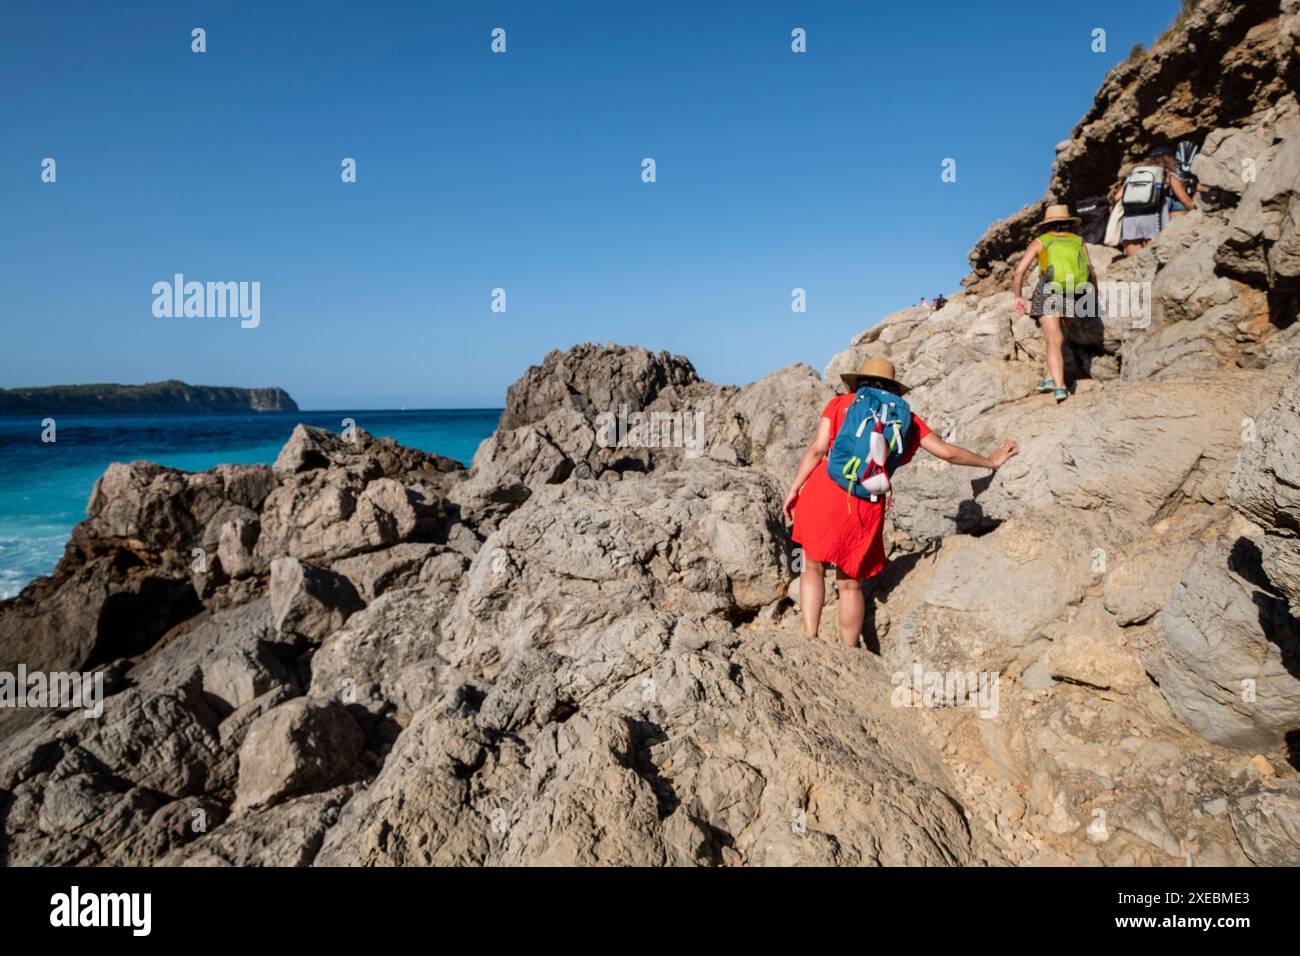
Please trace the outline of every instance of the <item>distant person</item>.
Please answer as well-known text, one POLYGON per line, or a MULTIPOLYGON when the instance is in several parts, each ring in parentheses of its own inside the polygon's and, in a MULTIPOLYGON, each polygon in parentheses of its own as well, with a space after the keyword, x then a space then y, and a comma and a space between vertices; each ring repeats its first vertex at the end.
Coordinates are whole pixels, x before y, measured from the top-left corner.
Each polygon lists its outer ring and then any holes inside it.
MULTIPOLYGON (((1192 169, 1193 162, 1199 151, 1198 145, 1190 141, 1181 141, 1177 145, 1173 155, 1177 179, 1181 181, 1188 195, 1194 200, 1198 190, 1198 180, 1192 169)), ((1169 214, 1173 218, 1186 215, 1190 208, 1185 206, 1172 195, 1168 199, 1170 205, 1169 214)))
POLYGON ((947 303, 947 298, 941 294, 935 298, 933 305, 934 310, 937 311, 945 307, 947 303))
POLYGON ((1166 227, 1171 216, 1182 216, 1194 207, 1194 202, 1178 173, 1178 167, 1171 150, 1163 147, 1154 150, 1140 163, 1134 166, 1117 189, 1113 198, 1123 204, 1124 210, 1121 233, 1121 239, 1124 255, 1130 257, 1135 255, 1166 227))
POLYGON ((893 364, 884 358, 867 359, 858 373, 841 376, 847 392, 832 398, 824 408, 814 437, 807 447, 783 505, 784 518, 793 523, 792 538, 802 546, 804 562, 800 580, 800 601, 806 637, 817 638, 825 595, 825 565, 834 564, 839 598, 839 628, 842 645, 852 648, 858 645, 866 612, 860 582, 879 573, 886 564, 882 530, 893 470, 911 460, 918 447, 952 464, 997 469, 1019 451, 1015 441, 1005 441, 987 458, 939 439, 902 399, 908 389, 897 381, 893 364), (879 421, 869 430, 859 426, 879 421))
POLYGON ((920 298, 919 306, 924 308, 928 304, 926 299, 924 296, 920 298))
POLYGON ((1048 206, 1044 220, 1039 225, 1040 235, 1029 243, 1015 270, 1013 284, 1016 314, 1025 314, 1027 304, 1022 296, 1024 277, 1031 263, 1037 260, 1040 275, 1029 305, 1029 314, 1037 319, 1044 336, 1047 376, 1035 389, 1040 393, 1051 392, 1058 404, 1069 396, 1065 378, 1063 354, 1064 323, 1078 315, 1081 303, 1095 300, 1089 281, 1093 270, 1083 238, 1075 231, 1080 221, 1063 203, 1048 206))

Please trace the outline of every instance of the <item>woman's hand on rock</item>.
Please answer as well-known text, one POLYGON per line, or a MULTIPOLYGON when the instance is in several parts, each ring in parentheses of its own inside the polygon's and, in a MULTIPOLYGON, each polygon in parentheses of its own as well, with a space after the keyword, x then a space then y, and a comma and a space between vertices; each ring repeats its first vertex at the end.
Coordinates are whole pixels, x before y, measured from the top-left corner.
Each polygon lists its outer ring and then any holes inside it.
POLYGON ((1019 447, 1017 442, 1011 438, 1002 442, 989 457, 994 463, 995 468, 1000 468, 1005 462, 1019 453, 1019 447))
POLYGON ((1026 300, 1021 296, 1017 295, 1015 299, 1015 310, 1017 314, 1024 314, 1026 310, 1026 300))

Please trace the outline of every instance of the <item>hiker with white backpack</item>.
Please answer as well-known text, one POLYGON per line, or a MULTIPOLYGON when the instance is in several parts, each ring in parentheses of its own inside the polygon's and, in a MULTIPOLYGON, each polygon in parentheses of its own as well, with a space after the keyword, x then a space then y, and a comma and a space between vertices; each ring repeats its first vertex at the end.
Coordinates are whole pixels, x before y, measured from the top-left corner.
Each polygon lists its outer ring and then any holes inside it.
POLYGON ((1063 347, 1066 321, 1077 317, 1090 317, 1096 315, 1096 296, 1090 278, 1094 272, 1083 238, 1075 230, 1079 223, 1079 217, 1072 215, 1065 204, 1053 204, 1048 207, 1044 220, 1037 226, 1041 234, 1029 243, 1014 272, 1013 289, 1017 314, 1025 314, 1026 302, 1022 295, 1025 274, 1033 262, 1037 260, 1040 275, 1029 305, 1029 315, 1037 319, 1044 336, 1047 376, 1035 389, 1040 393, 1051 392, 1059 404, 1069 396, 1064 370, 1063 347))
POLYGON ((793 524, 792 539, 803 548, 803 566, 800 578, 800 601, 806 637, 817 638, 825 595, 825 573, 827 564, 835 566, 841 643, 852 649, 858 645, 866 611, 861 581, 879 574, 886 564, 883 540, 884 518, 892 499, 894 470, 910 461, 919 447, 949 463, 996 470, 1019 451, 1015 441, 1003 441, 988 458, 942 440, 911 409, 904 397, 908 389, 896 380, 893 363, 880 357, 867 360, 858 372, 841 376, 848 391, 832 399, 824 408, 815 436, 807 447, 783 505, 783 514, 793 524))
POLYGON ((1125 257, 1134 256, 1168 225, 1171 216, 1184 215, 1194 207, 1194 202, 1181 177, 1179 167, 1170 148, 1161 147, 1154 150, 1141 162, 1132 167, 1117 188, 1112 198, 1124 207, 1120 239, 1125 257))

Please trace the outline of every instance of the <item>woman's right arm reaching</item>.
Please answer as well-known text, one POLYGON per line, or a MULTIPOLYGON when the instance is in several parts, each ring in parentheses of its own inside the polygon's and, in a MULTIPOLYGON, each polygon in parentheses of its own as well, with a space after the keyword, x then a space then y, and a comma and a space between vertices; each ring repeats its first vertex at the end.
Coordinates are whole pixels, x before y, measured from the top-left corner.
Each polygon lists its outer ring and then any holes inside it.
POLYGON ((933 432, 929 432, 921 440, 920 444, 923 449, 942 460, 958 465, 987 468, 995 470, 999 468, 1010 458, 1019 453, 1018 443, 1010 439, 1003 441, 987 458, 956 445, 945 442, 933 432))
POLYGON ((1189 210, 1195 209, 1195 201, 1186 189, 1181 179, 1177 177, 1171 176, 1169 180, 1170 186, 1175 198, 1189 210))

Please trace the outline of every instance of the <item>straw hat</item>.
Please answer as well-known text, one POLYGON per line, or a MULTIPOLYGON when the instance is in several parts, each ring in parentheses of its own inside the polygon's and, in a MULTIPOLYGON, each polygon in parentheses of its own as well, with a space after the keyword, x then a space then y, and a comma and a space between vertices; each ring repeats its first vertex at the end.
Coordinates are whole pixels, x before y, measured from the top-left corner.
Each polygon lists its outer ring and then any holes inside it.
POLYGON ((1071 215, 1068 206, 1064 204, 1050 204, 1047 209, 1044 219, 1039 224, 1040 228, 1046 226, 1061 223, 1072 223, 1078 225, 1081 221, 1080 217, 1071 215))
POLYGON ((844 385, 851 391, 855 391, 865 384, 877 384, 900 396, 907 392, 908 388, 896 380, 895 368, 892 362, 883 358, 868 358, 857 373, 846 373, 841 376, 844 385))

